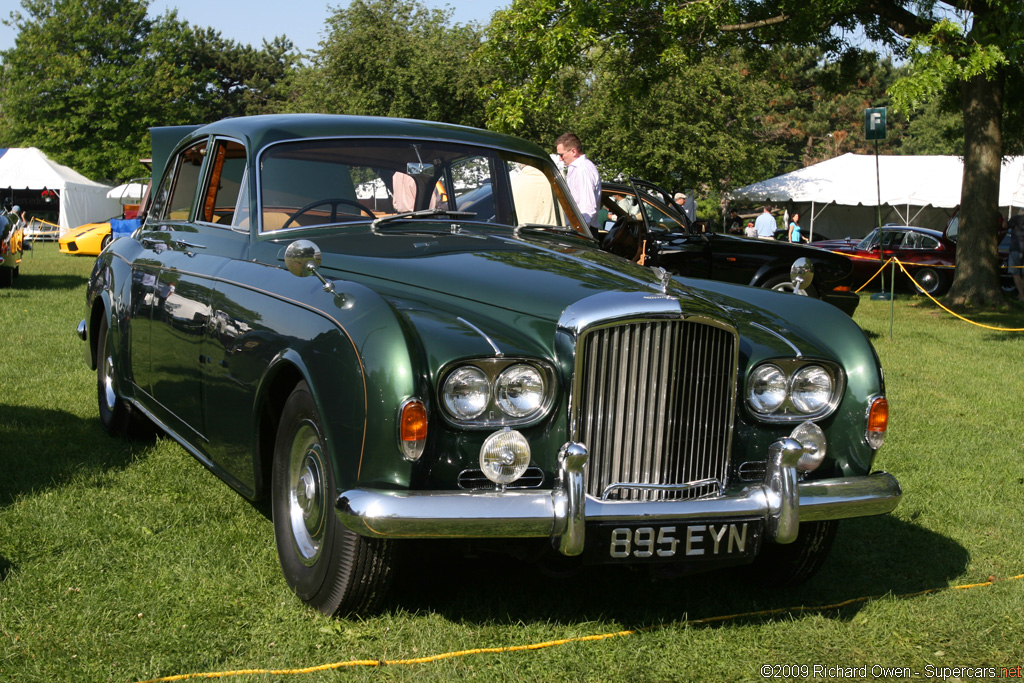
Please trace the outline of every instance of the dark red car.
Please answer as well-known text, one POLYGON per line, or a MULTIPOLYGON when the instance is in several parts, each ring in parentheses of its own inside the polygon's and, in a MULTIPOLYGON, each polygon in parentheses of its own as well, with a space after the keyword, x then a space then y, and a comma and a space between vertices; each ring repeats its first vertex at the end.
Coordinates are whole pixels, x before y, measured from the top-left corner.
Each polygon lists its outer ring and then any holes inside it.
MULTIPOLYGON (((875 229, 864 238, 857 240, 851 238, 815 241, 812 245, 845 254, 854 261, 854 287, 858 288, 874 276, 883 263, 894 257, 902 263, 914 278, 915 287, 897 265, 897 283, 902 286, 910 286, 934 296, 944 293, 953 281, 957 243, 947 238, 943 232, 926 228, 890 224, 875 229)), ((871 284, 871 288, 881 289, 881 277, 871 284)), ((884 272, 887 284, 892 272, 891 265, 884 272)))

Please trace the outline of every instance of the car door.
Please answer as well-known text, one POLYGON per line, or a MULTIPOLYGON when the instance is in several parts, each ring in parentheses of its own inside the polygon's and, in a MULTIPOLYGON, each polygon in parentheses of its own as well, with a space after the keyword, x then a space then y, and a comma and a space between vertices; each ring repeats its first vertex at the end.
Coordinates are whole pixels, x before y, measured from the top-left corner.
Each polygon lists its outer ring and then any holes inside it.
POLYGON ((139 241, 147 251, 146 258, 140 260, 132 282, 139 282, 139 295, 149 296, 150 305, 142 307, 150 319, 133 322, 149 334, 138 334, 141 344, 132 346, 137 385, 151 397, 150 407, 157 418, 202 454, 209 454, 205 415, 204 382, 209 355, 207 345, 212 316, 211 305, 215 279, 227 260, 244 256, 248 247, 247 232, 232 230, 240 184, 229 182, 223 171, 232 154, 244 153, 244 146, 234 140, 203 139, 182 150, 172 159, 139 241))

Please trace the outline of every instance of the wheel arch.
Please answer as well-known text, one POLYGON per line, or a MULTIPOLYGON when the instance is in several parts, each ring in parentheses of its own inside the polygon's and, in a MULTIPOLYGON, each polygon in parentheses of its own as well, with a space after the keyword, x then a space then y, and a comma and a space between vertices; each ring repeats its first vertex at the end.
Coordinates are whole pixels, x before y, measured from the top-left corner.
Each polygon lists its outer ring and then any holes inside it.
POLYGON ((287 351, 273 365, 261 381, 254 407, 256 431, 255 438, 256 450, 254 454, 255 466, 254 500, 269 500, 275 445, 282 411, 287 400, 294 389, 304 379, 313 391, 313 384, 305 367, 298 355, 287 351))

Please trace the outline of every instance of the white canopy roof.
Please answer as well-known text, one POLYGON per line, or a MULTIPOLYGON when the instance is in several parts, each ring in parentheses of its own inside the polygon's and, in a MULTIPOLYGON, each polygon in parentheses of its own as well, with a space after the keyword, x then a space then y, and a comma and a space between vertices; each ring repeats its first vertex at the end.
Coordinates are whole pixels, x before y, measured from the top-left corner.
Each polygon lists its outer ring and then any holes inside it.
POLYGON ((115 187, 107 192, 106 197, 126 201, 132 200, 139 201, 143 197, 146 187, 145 185, 139 182, 130 182, 115 187))
MULTIPOLYGON (((957 156, 911 156, 879 155, 877 163, 874 155, 858 155, 849 153, 838 157, 770 179, 733 190, 733 198, 754 201, 779 202, 789 201, 828 204, 875 206, 879 204, 879 190, 882 205, 905 205, 956 208, 960 202, 963 171, 962 158, 957 156)), ((1003 163, 999 199, 999 207, 1024 206, 1024 157, 1013 157, 1003 163)))
POLYGON ((103 221, 120 212, 120 202, 116 199, 111 199, 106 196, 111 187, 90 180, 72 169, 52 161, 39 149, 30 147, 0 150, 0 188, 10 188, 18 190, 56 190, 59 196, 59 222, 62 232, 85 223, 103 221))

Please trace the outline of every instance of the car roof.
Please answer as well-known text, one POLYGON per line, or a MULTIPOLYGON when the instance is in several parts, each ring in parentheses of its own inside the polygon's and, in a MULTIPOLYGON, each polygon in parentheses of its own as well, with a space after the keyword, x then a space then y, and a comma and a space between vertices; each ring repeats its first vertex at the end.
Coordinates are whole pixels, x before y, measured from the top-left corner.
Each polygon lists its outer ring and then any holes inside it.
POLYGON ((243 138, 252 149, 260 149, 270 144, 286 140, 343 137, 381 137, 449 140, 497 148, 547 158, 547 154, 537 145, 513 136, 447 123, 385 117, 315 114, 286 114, 282 115, 259 115, 224 119, 197 128, 183 138, 190 140, 213 134, 243 138))
POLYGON ((943 236, 943 232, 935 229, 921 227, 896 224, 887 224, 880 227, 884 230, 896 230, 917 232, 941 238, 943 236))

